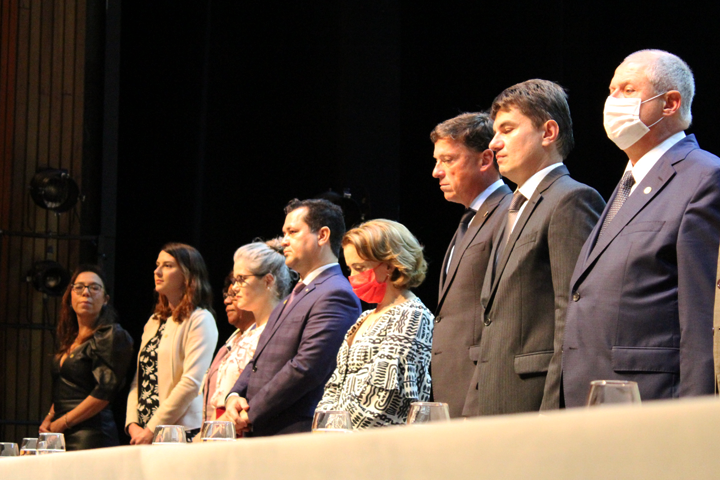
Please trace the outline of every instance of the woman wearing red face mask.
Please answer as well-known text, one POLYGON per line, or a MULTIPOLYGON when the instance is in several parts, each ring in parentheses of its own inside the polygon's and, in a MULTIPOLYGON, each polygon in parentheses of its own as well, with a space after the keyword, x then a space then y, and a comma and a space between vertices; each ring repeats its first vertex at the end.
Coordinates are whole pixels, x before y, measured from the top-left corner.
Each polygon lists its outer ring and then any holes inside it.
POLYGON ((420 285, 424 279, 427 268, 419 242, 402 224, 388 220, 379 219, 367 222, 347 232, 342 243, 345 260, 351 271, 350 281, 356 294, 364 302, 377 304, 376 308, 364 312, 347 334, 337 356, 337 366, 326 386, 317 410, 344 410, 350 412, 354 429, 405 423, 411 402, 429 400, 431 384, 429 369, 434 316, 409 289, 420 285))

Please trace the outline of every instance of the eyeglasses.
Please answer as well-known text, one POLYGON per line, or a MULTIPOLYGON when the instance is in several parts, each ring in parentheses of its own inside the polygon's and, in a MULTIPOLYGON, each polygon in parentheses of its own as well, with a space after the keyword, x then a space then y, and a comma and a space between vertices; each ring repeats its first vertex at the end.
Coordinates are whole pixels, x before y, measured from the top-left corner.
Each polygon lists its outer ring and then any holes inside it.
POLYGON ((258 275, 252 274, 248 274, 246 275, 238 275, 234 277, 233 285, 237 284, 241 287, 244 287, 248 285, 247 279, 251 277, 262 277, 266 275, 267 274, 258 275))
POLYGON ((229 290, 223 293, 223 300, 227 299, 228 298, 233 298, 235 297, 235 293, 230 289, 229 290))
POLYGON ((71 286, 72 291, 76 294, 80 295, 84 293, 85 289, 88 289, 91 294, 97 294, 103 291, 104 289, 102 285, 95 283, 87 285, 80 283, 76 283, 71 286))

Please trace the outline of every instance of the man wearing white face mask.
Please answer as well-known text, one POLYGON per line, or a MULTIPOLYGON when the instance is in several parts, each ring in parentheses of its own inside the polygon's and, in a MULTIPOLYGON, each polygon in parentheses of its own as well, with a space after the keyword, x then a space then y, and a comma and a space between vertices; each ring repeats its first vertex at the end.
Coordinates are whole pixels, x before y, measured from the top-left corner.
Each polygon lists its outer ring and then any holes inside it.
POLYGON ((685 136, 684 130, 690 126, 694 81, 690 68, 677 56, 658 50, 644 50, 629 55, 616 70, 610 85, 610 95, 605 103, 604 124, 608 136, 629 158, 624 174, 600 219, 580 253, 572 279, 563 350, 563 384, 566 407, 584 405, 591 380, 608 379, 637 381, 643 401, 657 399, 712 394, 714 389, 713 358, 713 301, 720 232, 720 158, 700 149, 694 135, 685 136))

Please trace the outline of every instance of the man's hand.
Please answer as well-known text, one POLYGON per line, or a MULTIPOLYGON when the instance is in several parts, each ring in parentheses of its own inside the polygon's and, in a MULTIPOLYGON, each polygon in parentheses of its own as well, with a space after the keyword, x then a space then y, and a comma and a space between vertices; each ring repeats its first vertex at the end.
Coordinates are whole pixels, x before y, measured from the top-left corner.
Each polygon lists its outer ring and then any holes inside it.
POLYGON ((137 423, 131 423, 128 428, 128 432, 131 436, 130 445, 152 444, 153 432, 147 428, 140 427, 137 423))
POLYGON ((247 401, 244 397, 232 396, 226 401, 226 410, 225 415, 235 424, 236 432, 246 432, 250 431, 251 425, 247 412, 249 408, 247 401))

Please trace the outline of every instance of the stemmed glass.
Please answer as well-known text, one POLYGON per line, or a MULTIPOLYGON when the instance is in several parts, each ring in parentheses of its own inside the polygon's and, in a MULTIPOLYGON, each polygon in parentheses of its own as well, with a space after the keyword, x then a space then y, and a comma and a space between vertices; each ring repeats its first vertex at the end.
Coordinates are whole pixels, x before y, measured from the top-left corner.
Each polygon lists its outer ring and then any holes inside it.
POLYGON ((411 405, 408 416, 407 423, 409 425, 450 420, 448 404, 439 402, 413 402, 411 405))
POLYGON ((178 444, 187 443, 184 427, 179 425, 158 425, 155 429, 152 445, 164 444, 178 444))
POLYGON ((203 442, 228 441, 234 441, 236 436, 234 425, 232 422, 226 421, 205 421, 201 431, 201 438, 203 442))
POLYGON ((312 433, 353 433, 351 418, 349 412, 338 410, 329 410, 327 411, 316 411, 314 415, 312 426, 312 433))
POLYGON ((40 433, 37 442, 37 451, 39 455, 45 454, 66 452, 66 449, 64 435, 61 433, 40 433))
POLYGON ((610 404, 641 404, 641 399, 637 383, 632 381, 608 380, 596 380, 591 382, 586 406, 600 406, 610 404))
POLYGON ((0 442, 0 457, 20 456, 19 455, 18 445, 16 443, 8 442, 0 442))
POLYGON ((31 455, 37 455, 37 446, 38 438, 23 438, 20 448, 20 456, 31 455))

